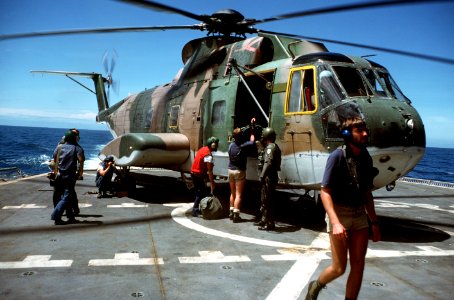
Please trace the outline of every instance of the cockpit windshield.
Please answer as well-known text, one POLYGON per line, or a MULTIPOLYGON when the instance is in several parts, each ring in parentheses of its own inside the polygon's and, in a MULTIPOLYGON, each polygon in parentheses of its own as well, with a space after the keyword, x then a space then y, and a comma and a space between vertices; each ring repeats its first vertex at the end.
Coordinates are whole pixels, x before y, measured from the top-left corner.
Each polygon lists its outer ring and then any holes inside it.
POLYGON ((401 91, 389 73, 385 69, 379 68, 366 68, 358 69, 354 67, 342 65, 334 66, 321 65, 319 68, 320 88, 320 95, 319 100, 320 108, 326 107, 332 104, 340 102, 348 97, 382 97, 391 98, 410 103, 410 101, 401 91))
POLYGON ((326 66, 322 65, 319 70, 320 72, 319 79, 320 77, 320 100, 319 100, 321 108, 323 108, 335 103, 339 102, 346 98, 343 93, 341 88, 337 82, 332 71, 326 66))
POLYGON ((373 91, 376 96, 383 97, 387 97, 386 91, 385 90, 382 84, 378 79, 372 69, 364 68, 363 67, 362 71, 373 91))
POLYGON ((349 97, 367 96, 372 94, 369 87, 365 83, 362 78, 358 70, 355 68, 344 66, 332 66, 349 97))
POLYGON ((410 102, 410 100, 404 95, 400 89, 397 84, 391 76, 390 74, 382 70, 377 70, 377 73, 380 79, 385 85, 392 97, 400 101, 410 102))

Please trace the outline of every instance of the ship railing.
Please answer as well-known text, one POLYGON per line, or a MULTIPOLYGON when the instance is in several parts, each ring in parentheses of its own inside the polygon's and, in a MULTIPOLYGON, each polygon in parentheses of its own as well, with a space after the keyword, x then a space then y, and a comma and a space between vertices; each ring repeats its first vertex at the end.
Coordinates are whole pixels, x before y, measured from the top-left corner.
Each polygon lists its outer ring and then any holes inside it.
POLYGON ((440 187, 443 188, 454 189, 454 183, 438 181, 434 180, 421 179, 408 177, 403 177, 399 179, 398 180, 398 181, 417 184, 422 184, 430 186, 440 187))

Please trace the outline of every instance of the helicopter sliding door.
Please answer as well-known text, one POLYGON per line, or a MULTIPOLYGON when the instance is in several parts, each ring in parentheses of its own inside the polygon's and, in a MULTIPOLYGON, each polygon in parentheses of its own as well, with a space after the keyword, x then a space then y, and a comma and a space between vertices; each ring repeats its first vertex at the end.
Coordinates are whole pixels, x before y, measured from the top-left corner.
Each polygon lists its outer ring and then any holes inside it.
POLYGON ((226 79, 215 80, 211 81, 209 97, 204 99, 203 108, 203 143, 211 136, 215 136, 220 139, 219 146, 219 151, 227 151, 229 141, 232 133, 234 110, 234 104, 233 100, 236 94, 238 82, 238 78, 232 78, 226 83, 226 79))

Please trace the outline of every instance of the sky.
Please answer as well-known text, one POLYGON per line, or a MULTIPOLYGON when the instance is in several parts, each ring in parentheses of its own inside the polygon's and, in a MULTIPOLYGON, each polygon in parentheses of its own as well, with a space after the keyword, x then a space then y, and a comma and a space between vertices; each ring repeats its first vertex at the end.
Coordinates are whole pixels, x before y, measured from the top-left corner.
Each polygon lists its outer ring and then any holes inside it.
MULTIPOLYGON (((152 87, 170 82, 182 66, 181 50, 187 41, 205 36, 205 32, 186 30, 170 31, 98 34, 45 37, 0 41, 0 124, 60 128, 107 129, 106 125, 96 123, 97 106, 95 95, 63 76, 31 74, 29 70, 56 70, 105 73, 102 60, 105 53, 117 52, 117 58, 113 76, 119 83, 119 93, 110 92, 110 103, 114 104, 129 95, 152 87)), ((454 2, 412 5, 342 12, 277 21, 256 25, 259 29, 372 45, 445 57, 454 59, 454 2)), ((180 15, 158 11, 110 0, 0 0, 0 34, 71 29, 131 26, 192 25, 200 22, 180 15)), ((370 59, 386 67, 422 117, 426 130, 427 146, 434 147, 454 148, 454 65, 440 63, 364 49, 325 43, 330 51, 353 55, 376 55, 370 59)), ((249 1, 169 0, 162 3, 196 14, 211 14, 221 9, 230 8, 239 11, 247 18, 262 19, 291 12, 358 2, 338 0, 273 0, 249 1)), ((80 81, 93 89, 93 82, 87 78, 80 81)))

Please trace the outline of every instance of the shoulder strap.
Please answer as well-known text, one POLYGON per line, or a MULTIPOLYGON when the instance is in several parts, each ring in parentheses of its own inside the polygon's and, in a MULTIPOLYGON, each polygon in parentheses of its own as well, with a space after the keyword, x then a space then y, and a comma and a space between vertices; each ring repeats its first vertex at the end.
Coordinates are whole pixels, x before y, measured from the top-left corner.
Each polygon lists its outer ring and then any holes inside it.
POLYGON ((342 149, 343 154, 346 164, 348 170, 352 181, 355 183, 358 188, 359 188, 359 184, 357 176, 356 164, 354 163, 352 158, 348 158, 346 152, 346 147, 344 144, 341 149, 342 149))
POLYGON ((57 152, 54 166, 54 173, 57 174, 58 172, 58 168, 59 158, 62 146, 62 144, 59 144, 57 148, 57 152))

